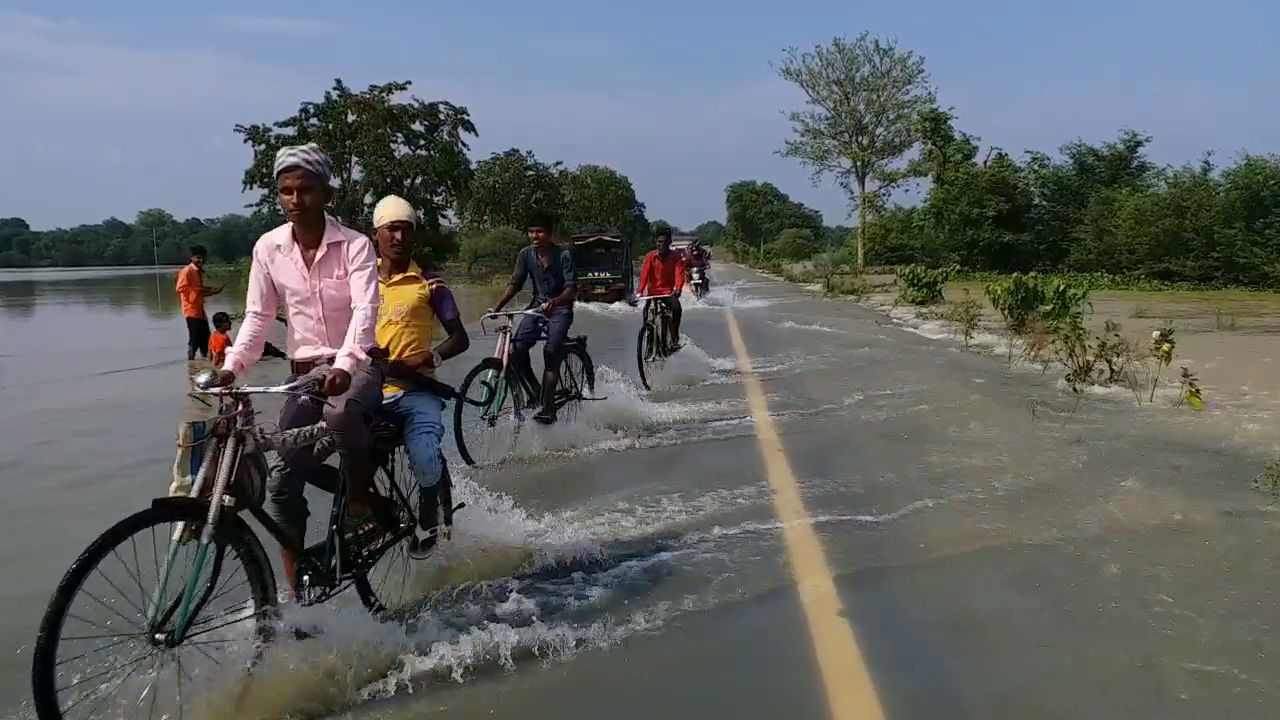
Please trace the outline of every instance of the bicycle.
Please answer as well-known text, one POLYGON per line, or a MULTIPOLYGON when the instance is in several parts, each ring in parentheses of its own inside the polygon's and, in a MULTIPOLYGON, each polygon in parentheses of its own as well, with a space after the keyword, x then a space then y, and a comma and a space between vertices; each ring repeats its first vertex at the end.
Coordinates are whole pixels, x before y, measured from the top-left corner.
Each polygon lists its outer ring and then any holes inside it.
MULTIPOLYGON (((507 322, 496 329, 497 337, 493 355, 485 358, 469 371, 458 390, 454 411, 454 434, 459 454, 470 467, 494 459, 485 453, 494 443, 481 440, 487 436, 492 440, 504 418, 512 418, 511 428, 500 428, 514 439, 523 423, 526 410, 539 408, 541 404, 541 389, 536 380, 532 384, 512 367, 510 363, 512 317, 524 315, 545 321, 545 316, 534 310, 490 312, 481 318, 481 329, 486 334, 485 321, 500 318, 507 322), (475 417, 464 418, 464 413, 476 413, 475 417)), ((581 401, 601 399, 594 397, 595 368, 587 349, 587 336, 581 335, 566 338, 559 364, 559 384, 554 397, 554 406, 557 412, 567 407, 571 414, 581 401)), ((544 324, 542 341, 546 341, 546 329, 544 324)))
MULTIPOLYGON (((212 387, 214 375, 209 371, 198 376, 193 396, 216 398, 219 410, 204 441, 204 456, 187 495, 155 498, 150 506, 116 523, 88 546, 61 579, 43 617, 33 652, 33 701, 39 720, 60 720, 91 699, 89 717, 146 711, 150 717, 181 717, 202 702, 226 702, 224 686, 241 682, 274 636, 278 602, 274 570, 259 538, 241 514, 246 511, 282 546, 287 539, 262 506, 268 468, 264 452, 314 447, 319 458, 331 444, 325 422, 268 434, 254 425, 253 397, 257 395, 292 395, 322 401, 310 376, 279 386, 212 387), (108 650, 127 654, 128 660, 99 663, 89 658, 108 650), (183 668, 183 660, 198 653, 214 665, 183 668), (176 684, 176 697, 159 685, 171 670, 176 684), (108 613, 101 623, 84 617, 95 607, 108 613), (74 645, 81 640, 98 645, 85 650, 74 645), (225 664, 210 653, 226 649, 225 664), (184 697, 184 682, 198 697, 184 697), (75 603, 85 595, 85 609, 75 603), (116 599, 102 599, 113 590, 116 599), (147 563, 139 558, 151 550, 147 563)), ((297 601, 303 605, 323 603, 353 585, 362 603, 374 614, 386 613, 405 601, 409 589, 408 576, 390 577, 398 554, 418 526, 411 492, 416 484, 407 470, 398 427, 381 420, 374 423, 377 491, 394 503, 399 524, 370 544, 349 543, 340 531, 347 503, 346 473, 338 473, 325 539, 301 551, 297 564, 297 601)), ((447 537, 454 511, 447 471, 441 481, 442 532, 447 537)))
POLYGON ((645 301, 643 313, 643 323, 638 334, 637 347, 637 363, 640 377, 644 390, 651 390, 649 379, 652 371, 678 350, 675 339, 671 337, 672 310, 667 303, 652 301, 675 297, 674 293, 669 294, 636 297, 636 302, 645 301))

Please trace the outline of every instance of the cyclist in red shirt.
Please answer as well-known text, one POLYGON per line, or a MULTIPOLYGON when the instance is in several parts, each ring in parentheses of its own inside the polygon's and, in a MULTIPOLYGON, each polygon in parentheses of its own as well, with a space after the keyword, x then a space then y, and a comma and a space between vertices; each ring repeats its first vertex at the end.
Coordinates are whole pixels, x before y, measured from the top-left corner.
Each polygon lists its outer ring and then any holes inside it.
POLYGON ((685 283, 686 271, 684 254, 673 252, 671 248, 672 237, 670 229, 663 229, 658 232, 656 239, 657 249, 646 255, 641 269, 637 295, 672 295, 657 301, 667 304, 672 312, 672 322, 670 328, 672 335, 670 339, 672 347, 678 347, 682 312, 679 296, 685 283))

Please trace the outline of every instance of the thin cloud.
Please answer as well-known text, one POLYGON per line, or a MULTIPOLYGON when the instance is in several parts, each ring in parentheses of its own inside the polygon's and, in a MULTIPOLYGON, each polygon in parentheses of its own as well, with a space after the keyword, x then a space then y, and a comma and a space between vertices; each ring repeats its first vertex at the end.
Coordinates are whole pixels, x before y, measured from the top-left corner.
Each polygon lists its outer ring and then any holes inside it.
POLYGON ((169 117, 205 108, 252 107, 286 93, 296 80, 277 68, 266 66, 213 50, 194 47, 140 47, 123 45, 102 37, 76 23, 16 11, 0 10, 0 93, 36 108, 119 114, 157 113, 169 117))
POLYGON ((214 21, 225 29, 240 33, 282 36, 305 36, 309 37, 333 35, 338 33, 341 28, 337 24, 326 21, 307 18, 253 14, 224 14, 215 16, 214 21))

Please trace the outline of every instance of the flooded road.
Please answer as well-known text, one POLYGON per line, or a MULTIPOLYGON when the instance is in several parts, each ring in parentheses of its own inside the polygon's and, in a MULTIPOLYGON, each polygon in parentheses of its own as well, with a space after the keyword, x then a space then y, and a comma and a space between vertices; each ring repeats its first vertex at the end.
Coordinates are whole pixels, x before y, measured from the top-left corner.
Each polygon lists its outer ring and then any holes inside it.
MULTIPOLYGON (((419 718, 429 713, 456 718, 828 717, 831 693, 798 585, 793 529, 778 519, 774 498, 782 455, 821 551, 885 716, 892 718, 1270 718, 1280 709, 1280 609, 1274 589, 1280 517, 1248 484, 1271 449, 1234 434, 1230 414, 1184 413, 1099 395, 1076 407, 1053 376, 1024 371, 921 335, 851 302, 825 300, 739 268, 719 267, 713 294, 703 303, 686 302, 685 332, 693 343, 671 361, 651 393, 640 391, 633 363, 639 312, 627 307, 579 306, 574 329, 588 335, 602 399, 588 404, 574 423, 521 432, 508 462, 469 471, 453 463, 463 510, 453 540, 418 570, 425 600, 396 623, 376 624, 352 599, 294 613, 323 632, 311 640, 280 644, 252 692, 251 717, 419 718), (783 452, 762 456, 761 400, 783 452), (729 331, 730 314, 739 328, 744 364, 729 331)), ((0 273, 0 466, 4 481, 0 608, 0 695, 13 717, 28 717, 30 646, 48 594, 70 561, 98 532, 167 488, 176 420, 187 410, 184 332, 167 279, 144 273, 0 273)), ((473 349, 441 373, 455 383, 492 345, 471 322, 473 349)), ((475 317, 496 290, 457 289, 464 312, 475 317)), ((255 380, 284 375, 277 360, 258 365, 255 380)), ((230 292, 209 310, 231 309, 238 298, 230 292)))

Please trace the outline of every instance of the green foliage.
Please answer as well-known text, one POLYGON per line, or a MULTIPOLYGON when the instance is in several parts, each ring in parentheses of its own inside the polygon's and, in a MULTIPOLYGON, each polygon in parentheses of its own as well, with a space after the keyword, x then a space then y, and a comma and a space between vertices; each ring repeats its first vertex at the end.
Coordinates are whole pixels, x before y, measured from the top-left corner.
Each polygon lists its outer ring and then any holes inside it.
POLYGON ((1112 385, 1129 382, 1131 378, 1130 368, 1134 361, 1135 352, 1132 344, 1121 335, 1121 325, 1111 320, 1105 320, 1103 334, 1096 339, 1096 353, 1098 362, 1106 369, 1106 373, 1102 378, 1102 382, 1107 385, 1112 385))
POLYGON ((249 216, 232 214, 218 218, 177 220, 164 210, 151 209, 139 212, 134 224, 112 218, 96 224, 44 231, 32 231, 26 221, 19 218, 0 219, 0 267, 119 265, 181 264, 188 261, 190 245, 204 245, 213 262, 228 262, 247 256, 259 237, 278 222, 275 218, 260 214, 249 216))
POLYGON ((943 315, 943 319, 956 324, 960 327, 965 349, 969 349, 973 339, 980 325, 982 306, 980 302, 974 298, 969 290, 965 288, 962 300, 952 303, 943 315))
POLYGON ((1264 469, 1256 476, 1252 482, 1253 488, 1262 492, 1269 494, 1273 499, 1280 498, 1280 461, 1273 461, 1264 465, 1264 469))
POLYGON ((466 137, 477 134, 466 108, 444 101, 427 102, 414 97, 402 99, 411 86, 409 81, 372 85, 360 92, 352 91, 338 78, 320 101, 304 101, 295 115, 269 124, 235 125, 235 131, 253 151, 253 161, 242 177, 244 191, 259 190, 258 210, 269 211, 277 204, 273 166, 275 153, 282 146, 311 142, 319 144, 333 160, 336 188, 330 212, 351 226, 366 224, 374 203, 386 194, 399 194, 424 214, 424 225, 434 227, 454 205, 472 177, 466 137))
POLYGON ((460 204, 460 216, 465 227, 473 229, 492 227, 521 228, 534 211, 550 211, 558 217, 561 235, 573 234, 589 227, 618 232, 629 238, 638 252, 643 250, 650 237, 644 204, 638 201, 631 183, 627 177, 608 167, 588 164, 567 171, 559 162, 543 163, 531 152, 513 148, 478 162, 470 186, 460 204))
POLYGON ((1017 335, 1025 334, 1038 323, 1045 323, 1050 330, 1069 325, 1082 323, 1084 310, 1090 291, 1089 286, 1060 278, 1040 276, 1036 273, 1024 274, 1016 273, 988 283, 985 292, 992 305, 1001 315, 1010 332, 1017 335))
POLYGON ((649 222, 645 216, 645 205, 637 200, 631 181, 624 175, 606 166, 586 164, 564 173, 560 177, 561 196, 563 200, 563 223, 570 232, 576 232, 591 226, 606 228, 623 234, 635 244, 648 239, 649 222))
POLYGON ((459 217, 465 228, 498 227, 521 229, 534 211, 561 212, 563 204, 561 185, 562 163, 545 163, 538 160, 532 152, 511 148, 500 153, 494 153, 476 164, 469 186, 460 199, 459 217))
POLYGON ((820 248, 815 237, 813 230, 806 228, 789 228, 782 231, 773 243, 767 247, 767 251, 773 258, 784 261, 793 261, 806 259, 814 255, 820 248))
POLYGON ((1229 167, 1219 168, 1207 157, 1195 164, 1169 168, 1156 167, 1144 154, 1151 138, 1133 131, 1123 131, 1115 140, 1098 144, 1076 141, 1062 146, 1056 156, 1030 151, 1022 162, 992 147, 980 163, 973 151, 977 139, 954 130, 950 114, 931 109, 917 118, 922 150, 913 163, 914 173, 930 177, 930 190, 916 209, 896 208, 876 216, 867 226, 868 250, 873 263, 936 264, 955 262, 971 274, 1040 271, 1084 283, 1093 289, 1167 289, 1233 287, 1266 288, 1280 286, 1280 157, 1245 154, 1229 167))
POLYGON ((525 233, 510 227, 497 227, 471 229, 464 231, 459 247, 458 262, 469 273, 481 270, 496 270, 509 269, 521 248, 528 243, 525 233))
POLYGON ((865 229, 873 212, 882 209, 893 189, 914 173, 900 161, 919 139, 921 113, 934 107, 935 99, 924 64, 924 58, 898 48, 895 40, 882 40, 866 31, 851 41, 837 37, 828 45, 818 45, 804 53, 795 48, 788 49, 777 69, 781 77, 796 86, 806 96, 805 108, 786 115, 793 126, 792 137, 785 141, 782 155, 797 159, 812 170, 815 182, 829 176, 845 191, 859 212, 859 231, 856 246, 858 268, 864 265, 865 229))
POLYGON ((840 248, 817 254, 811 258, 817 277, 823 281, 825 291, 829 293, 848 294, 865 294, 866 285, 860 279, 855 277, 856 283, 850 282, 835 283, 834 280, 838 274, 851 275, 856 268, 856 260, 849 247, 845 246, 840 248), (861 291, 857 293, 844 292, 837 290, 837 285, 846 290, 856 288, 861 291))
POLYGON ((1204 407, 1202 390, 1199 385, 1199 378, 1184 366, 1180 370, 1179 384, 1180 388, 1179 397, 1175 407, 1180 407, 1185 403, 1195 411, 1202 411, 1204 407))
POLYGON ((725 241, 735 247, 750 248, 763 252, 766 244, 775 240, 782 231, 790 228, 811 229, 816 236, 823 228, 821 213, 793 200, 771 183, 754 181, 738 181, 727 186, 725 194, 726 222, 723 236, 725 241))
POLYGON ((725 232, 725 225, 717 221, 709 221, 700 224, 693 229, 693 234, 701 238, 703 245, 709 246, 713 246, 719 243, 725 232))
POLYGON ((1148 402, 1154 402, 1154 396, 1158 386, 1162 369, 1172 363, 1176 347, 1176 340, 1174 336, 1174 327, 1166 326, 1153 332, 1149 351, 1154 367, 1151 373, 1151 387, 1148 402))
POLYGON ((942 302, 944 285, 953 277, 956 267, 930 268, 920 265, 911 265, 900 269, 897 274, 901 286, 900 297, 903 302, 915 305, 929 305, 942 302))

